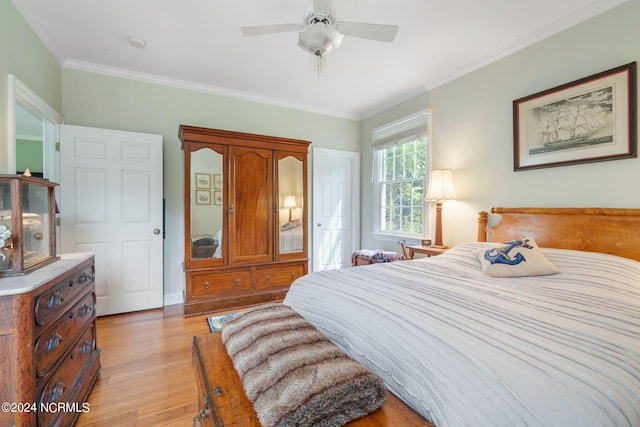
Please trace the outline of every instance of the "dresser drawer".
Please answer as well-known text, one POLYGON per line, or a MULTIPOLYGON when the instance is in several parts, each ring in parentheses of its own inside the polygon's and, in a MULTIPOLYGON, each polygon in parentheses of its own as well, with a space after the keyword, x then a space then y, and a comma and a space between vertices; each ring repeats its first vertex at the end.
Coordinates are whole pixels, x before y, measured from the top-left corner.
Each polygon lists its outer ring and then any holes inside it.
POLYGON ((78 333, 85 327, 87 323, 92 321, 95 313, 96 299, 94 292, 90 292, 74 306, 50 328, 36 339, 34 351, 37 377, 45 376, 53 366, 63 352, 67 350, 77 337, 78 333))
POLYGON ((256 288, 279 287, 288 286, 296 279, 304 275, 305 273, 305 269, 303 264, 287 264, 280 266, 272 266, 261 268, 263 267, 256 268, 256 288))
POLYGON ((94 279, 94 274, 93 265, 90 265, 78 272, 65 277, 58 284, 34 298, 35 316, 36 325, 42 327, 68 309, 69 305, 76 297, 90 286, 94 279))
POLYGON ((235 291, 239 291, 251 289, 251 274, 250 270, 237 270, 233 271, 227 271, 216 273, 209 272, 201 274, 196 273, 191 276, 191 296, 205 296, 217 293, 235 291))
MULTIPOLYGON (((90 361, 96 350, 95 324, 91 324, 90 326, 75 343, 60 365, 43 388, 38 401, 38 408, 46 407, 51 404, 71 401, 76 394, 77 388, 83 385, 80 381, 84 381, 78 375, 90 361)), ((41 426, 53 425, 54 418, 59 415, 55 409, 51 411, 42 411, 38 413, 38 425, 41 426)))

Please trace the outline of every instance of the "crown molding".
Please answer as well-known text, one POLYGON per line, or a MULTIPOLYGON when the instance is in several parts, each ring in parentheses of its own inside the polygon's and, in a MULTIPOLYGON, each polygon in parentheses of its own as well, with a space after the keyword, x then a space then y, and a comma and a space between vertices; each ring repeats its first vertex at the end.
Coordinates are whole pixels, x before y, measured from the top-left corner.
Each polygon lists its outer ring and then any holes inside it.
POLYGON ((198 92, 227 97, 252 102, 318 114, 354 120, 361 119, 358 115, 337 112, 332 110, 328 110, 300 104, 292 103, 273 98, 265 97, 249 93, 177 79, 168 78, 163 76, 137 72, 131 70, 76 60, 66 59, 63 64, 63 68, 76 70, 139 81, 198 92))

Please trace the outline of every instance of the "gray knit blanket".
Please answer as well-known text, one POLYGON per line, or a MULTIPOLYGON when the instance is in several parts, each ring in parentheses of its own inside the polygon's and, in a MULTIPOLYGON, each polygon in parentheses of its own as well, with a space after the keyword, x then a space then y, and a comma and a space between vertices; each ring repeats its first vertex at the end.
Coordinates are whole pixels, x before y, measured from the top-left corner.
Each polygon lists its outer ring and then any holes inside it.
POLYGON ((342 426, 351 421, 362 417, 380 408, 385 400, 386 389, 381 379, 350 358, 300 315, 290 307, 279 304, 265 304, 238 314, 224 323, 222 329, 222 339, 242 382, 245 392, 263 427, 282 426, 342 426))

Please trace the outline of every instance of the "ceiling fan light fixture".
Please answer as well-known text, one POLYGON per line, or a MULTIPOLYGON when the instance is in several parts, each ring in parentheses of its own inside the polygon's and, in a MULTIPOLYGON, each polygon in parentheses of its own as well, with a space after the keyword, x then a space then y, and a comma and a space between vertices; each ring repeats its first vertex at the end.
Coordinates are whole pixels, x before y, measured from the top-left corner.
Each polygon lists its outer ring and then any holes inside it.
POLYGON ((127 42, 132 46, 135 48, 139 48, 140 49, 145 47, 146 45, 146 41, 139 37, 131 36, 127 38, 127 42))
POLYGON ((298 45, 306 51, 320 57, 325 55, 341 45, 342 40, 344 36, 333 27, 327 27, 322 24, 316 24, 305 30, 299 33, 299 38, 298 45))

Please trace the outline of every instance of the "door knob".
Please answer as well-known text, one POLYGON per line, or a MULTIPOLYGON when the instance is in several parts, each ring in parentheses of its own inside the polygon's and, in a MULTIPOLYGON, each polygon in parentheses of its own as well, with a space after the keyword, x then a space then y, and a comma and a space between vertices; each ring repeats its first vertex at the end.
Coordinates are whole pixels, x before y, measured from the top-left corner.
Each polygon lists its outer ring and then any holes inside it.
POLYGON ((156 235, 160 234, 160 229, 156 228, 153 230, 154 235, 155 234, 156 235))
POLYGON ((321 227, 322 225, 319 221, 316 225, 317 227, 321 227))

